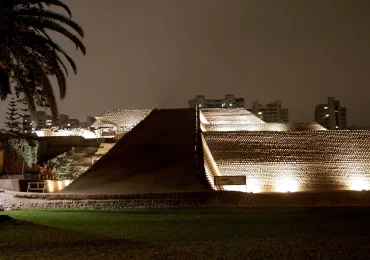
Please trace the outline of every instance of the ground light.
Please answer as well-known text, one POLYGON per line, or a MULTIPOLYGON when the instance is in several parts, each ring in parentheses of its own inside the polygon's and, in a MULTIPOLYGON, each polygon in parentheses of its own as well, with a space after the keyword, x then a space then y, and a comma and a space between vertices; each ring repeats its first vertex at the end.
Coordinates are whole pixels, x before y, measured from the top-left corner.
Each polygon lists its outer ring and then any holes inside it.
POLYGON ((292 178, 282 178, 276 182, 276 185, 275 190, 278 192, 294 192, 298 191, 298 182, 292 178))
POLYGON ((366 182, 365 178, 361 177, 352 177, 350 180, 350 189, 353 190, 360 191, 364 190, 368 190, 369 188, 368 182, 366 182))
POLYGON ((247 180, 247 192, 257 193, 261 192, 261 189, 259 183, 255 180, 251 179, 253 180, 247 180))
POLYGON ((47 190, 49 192, 57 192, 62 190, 69 185, 72 181, 70 180, 61 180, 57 181, 51 180, 46 180, 47 190))

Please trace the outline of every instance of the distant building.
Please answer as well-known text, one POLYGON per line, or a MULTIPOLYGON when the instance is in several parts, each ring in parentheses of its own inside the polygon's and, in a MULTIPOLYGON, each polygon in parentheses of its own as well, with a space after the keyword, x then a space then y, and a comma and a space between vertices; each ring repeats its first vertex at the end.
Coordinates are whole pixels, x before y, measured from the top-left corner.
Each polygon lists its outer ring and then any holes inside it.
POLYGON ((58 125, 60 127, 64 127, 68 124, 69 116, 64 114, 59 114, 58 125))
POLYGON ((75 128, 80 127, 80 121, 77 119, 68 119, 67 124, 65 127, 70 128, 75 128))
POLYGON ((237 98, 232 94, 226 94, 224 98, 218 99, 206 99, 204 95, 198 95, 194 98, 188 100, 188 105, 193 108, 198 107, 196 106, 203 108, 243 108, 245 107, 244 98, 237 98))
POLYGON ((329 130, 347 129, 347 112, 346 107, 342 107, 340 106, 340 102, 333 97, 329 97, 328 100, 327 104, 320 104, 315 107, 315 121, 329 130))
POLYGON ((260 104, 259 101, 253 101, 252 105, 253 107, 247 110, 249 111, 258 117, 265 122, 270 123, 287 123, 289 122, 288 109, 286 108, 282 108, 281 105, 281 100, 277 100, 272 103, 271 103, 264 105, 260 104))
POLYGON ((29 115, 25 115, 23 118, 23 132, 26 133, 30 133, 34 132, 33 123, 32 125, 31 117, 29 115))
POLYGON ((29 115, 25 115, 23 118, 23 132, 26 133, 33 133, 37 130, 42 129, 49 128, 53 126, 52 123, 52 118, 49 114, 48 116, 45 111, 38 111, 36 112, 37 116, 37 128, 35 129, 32 123, 31 116, 29 115))
POLYGON ((32 123, 31 116, 27 115, 23 117, 23 129, 24 133, 33 133, 38 130, 51 128, 52 127, 56 126, 60 128, 86 128, 92 125, 96 120, 94 117, 88 116, 87 118, 87 122, 81 122, 77 119, 70 119, 68 115, 63 114, 59 114, 57 122, 53 125, 52 117, 53 116, 49 115, 44 111, 37 111, 37 125, 36 130, 34 127, 32 123))

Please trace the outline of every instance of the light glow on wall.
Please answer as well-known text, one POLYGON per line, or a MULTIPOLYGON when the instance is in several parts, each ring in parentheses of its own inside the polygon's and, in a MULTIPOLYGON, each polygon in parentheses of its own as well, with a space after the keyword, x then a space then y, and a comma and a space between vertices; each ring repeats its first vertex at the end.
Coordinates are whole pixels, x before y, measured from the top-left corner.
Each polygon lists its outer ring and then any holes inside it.
POLYGON ((275 185, 275 190, 278 192, 295 192, 299 190, 298 187, 298 182, 292 178, 290 177, 285 177, 287 178, 282 178, 277 180, 275 185))
POLYGON ((246 191, 248 192, 257 193, 261 192, 261 188, 259 182, 257 180, 253 179, 247 179, 246 191))
POLYGON ((236 191, 243 192, 247 192, 247 185, 221 185, 223 186, 223 190, 230 191, 236 191))
POLYGON ((97 135, 93 132, 83 128, 74 128, 70 129, 47 129, 35 131, 38 137, 53 136, 81 136, 86 139, 93 139, 97 138, 97 135))
POLYGON ((277 123, 257 123, 249 124, 241 122, 242 123, 226 124, 210 124, 206 125, 206 130, 209 131, 218 131, 216 132, 223 131, 317 131, 328 130, 323 127, 317 123, 295 123, 291 124, 277 123))
POLYGON ((207 124, 205 125, 209 124, 209 123, 205 116, 202 112, 203 111, 199 111, 200 122, 203 124, 207 124))
POLYGON ((370 186, 366 179, 363 177, 362 177, 355 176, 350 178, 350 189, 353 190, 360 191, 365 190, 369 190, 369 186, 370 186))
POLYGON ((47 192, 51 193, 56 192, 58 192, 62 190, 69 185, 72 181, 70 180, 58 180, 60 181, 52 180, 45 180, 46 185, 47 189, 47 192))

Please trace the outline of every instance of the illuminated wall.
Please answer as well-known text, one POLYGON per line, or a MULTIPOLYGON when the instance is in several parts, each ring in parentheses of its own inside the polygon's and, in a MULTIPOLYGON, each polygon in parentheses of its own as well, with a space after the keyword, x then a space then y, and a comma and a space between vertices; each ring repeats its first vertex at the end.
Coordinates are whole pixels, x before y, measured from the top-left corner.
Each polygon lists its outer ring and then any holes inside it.
POLYGON ((70 180, 62 180, 58 181, 54 180, 47 180, 43 181, 46 183, 46 188, 47 192, 51 193, 54 192, 58 192, 62 190, 69 185, 72 181, 70 180))
POLYGON ((233 132, 204 132, 204 140, 210 155, 205 154, 206 170, 209 174, 225 176, 234 175, 247 175, 247 187, 235 186, 223 187, 224 189, 257 192, 275 192, 325 190, 370 190, 370 131, 329 131, 322 131, 252 132, 247 131, 233 132), (216 164, 208 163, 210 157, 216 164))
POLYGON ((319 124, 315 123, 299 123, 295 124, 273 123, 268 123, 248 124, 244 124, 239 124, 226 125, 222 124, 211 124, 205 125, 205 131, 314 131, 327 130, 319 124))
POLYGON ((146 117, 147 117, 152 110, 150 109, 113 109, 111 110, 106 110, 101 117, 98 117, 96 122, 91 126, 96 128, 101 127, 112 127, 112 125, 116 126, 120 130, 129 131, 146 117))
POLYGON ((203 132, 214 131, 312 131, 327 130, 320 125, 316 123, 301 123, 295 124, 273 123, 266 123, 256 116, 247 110, 242 108, 234 108, 230 109, 220 108, 209 108, 205 109, 200 109, 200 114, 201 128, 203 132))
POLYGON ((207 108, 199 110, 202 114, 201 117, 202 119, 202 115, 207 119, 207 124, 216 125, 228 125, 247 124, 251 124, 266 123, 247 110, 243 108, 231 108, 233 109, 225 108, 207 108))
POLYGON ((47 129, 35 131, 38 137, 53 136, 80 136, 85 138, 86 139, 93 139, 97 138, 97 134, 87 129, 81 128, 74 128, 62 129, 56 128, 54 129, 47 129))

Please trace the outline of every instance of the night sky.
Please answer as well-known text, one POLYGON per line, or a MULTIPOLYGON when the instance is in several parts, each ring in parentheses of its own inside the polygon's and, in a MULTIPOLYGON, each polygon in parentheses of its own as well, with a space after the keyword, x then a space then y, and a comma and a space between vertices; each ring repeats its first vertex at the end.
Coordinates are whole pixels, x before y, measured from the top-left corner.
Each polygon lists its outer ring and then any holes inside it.
MULTIPOLYGON (((335 96, 348 109, 348 125, 370 125, 370 0, 329 0, 321 1, 297 0, 149 0, 64 0, 71 8, 74 18, 85 30, 86 35, 84 39, 88 52, 86 56, 80 55, 72 44, 60 37, 55 38, 77 62, 79 69, 78 76, 69 75, 67 97, 59 103, 60 112, 84 121, 87 115, 98 116, 109 108, 151 108, 157 105, 161 108, 187 107, 187 100, 197 94, 217 98, 229 93, 245 98, 247 109, 255 99, 265 103, 280 99, 284 107, 289 108, 290 122, 312 122, 315 104, 326 102, 328 96, 335 96)), ((7 107, 7 102, 0 102, 1 112, 7 107)), ((4 111, 0 115, 3 122, 4 111)))

